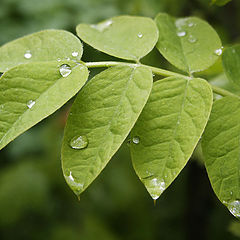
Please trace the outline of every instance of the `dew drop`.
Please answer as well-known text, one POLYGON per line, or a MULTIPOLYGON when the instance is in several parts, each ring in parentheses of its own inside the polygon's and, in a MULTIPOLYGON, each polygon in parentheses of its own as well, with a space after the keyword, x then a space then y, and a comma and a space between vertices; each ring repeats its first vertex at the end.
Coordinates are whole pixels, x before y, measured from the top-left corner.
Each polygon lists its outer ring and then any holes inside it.
POLYGON ((75 137, 71 139, 70 144, 71 148, 76 149, 82 149, 86 148, 88 144, 88 140, 86 136, 75 136, 75 137))
POLYGON ((133 136, 132 142, 135 144, 139 144, 140 140, 139 137, 135 136, 134 138, 133 136))
POLYGON ((58 58, 57 61, 60 62, 61 60, 62 59, 58 58))
POLYGON ((188 27, 193 27, 194 25, 194 23, 190 22, 189 24, 188 22, 188 27))
POLYGON ((31 50, 27 50, 25 54, 24 53, 24 57, 27 59, 30 59, 32 56, 31 52, 29 51, 31 50))
POLYGON ((72 56, 75 57, 77 57, 79 53, 77 51, 73 51, 75 52, 72 52, 72 56))
POLYGON ((240 201, 238 200, 231 202, 227 204, 227 206, 232 215, 236 216, 234 217, 239 217, 240 219, 240 201))
POLYGON ((192 35, 190 35, 188 39, 188 40, 190 43, 194 43, 197 42, 197 38, 196 38, 192 35))
POLYGON ((27 103, 27 107, 30 109, 35 105, 35 101, 31 100, 30 99, 27 103))
POLYGON ((142 33, 138 33, 138 37, 141 38, 143 37, 143 34, 142 33))
POLYGON ((177 36, 180 37, 182 37, 186 35, 186 32, 184 31, 179 31, 181 32, 177 32, 177 36))
POLYGON ((218 56, 220 56, 222 53, 222 48, 218 48, 220 49, 216 49, 214 53, 218 56))
POLYGON ((105 21, 97 24, 93 24, 89 26, 101 32, 105 30, 112 25, 113 21, 112 23, 112 20, 107 20, 105 21))
POLYGON ((60 70, 59 70, 61 75, 64 77, 66 77, 71 74, 71 70, 72 71, 70 66, 68 64, 64 64, 60 66, 60 70))
POLYGON ((149 181, 147 185, 148 185, 148 190, 151 196, 154 200, 158 199, 159 197, 166 188, 166 185, 164 181, 157 178, 154 178, 150 180, 149 181))

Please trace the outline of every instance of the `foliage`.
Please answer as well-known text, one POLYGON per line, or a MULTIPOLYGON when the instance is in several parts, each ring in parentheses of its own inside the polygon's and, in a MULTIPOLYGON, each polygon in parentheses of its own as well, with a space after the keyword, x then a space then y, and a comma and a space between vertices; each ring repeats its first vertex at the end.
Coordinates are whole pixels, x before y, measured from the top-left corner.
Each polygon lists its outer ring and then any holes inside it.
MULTIPOLYGON (((71 108, 64 133, 62 148, 62 167, 66 181, 78 197, 100 173, 130 133, 131 137, 129 143, 134 169, 154 200, 158 199, 181 171, 190 158, 202 135, 203 135, 202 146, 206 166, 211 183, 216 194, 222 203, 226 205, 235 217, 240 217, 239 136, 239 97, 233 93, 213 85, 206 80, 195 76, 196 72, 205 70, 212 66, 222 54, 223 50, 221 42, 216 32, 207 22, 195 17, 176 19, 166 14, 159 13, 154 20, 144 17, 121 16, 112 18, 94 25, 84 24, 77 25, 77 33, 80 38, 94 48, 113 56, 132 61, 112 62, 81 62, 82 44, 76 37, 66 31, 48 30, 29 35, 6 44, 0 48, 0 63, 3 74, 0 80, 0 126, 1 136, 0 143, 1 149, 19 135, 58 109, 79 91, 71 108), (142 64, 141 59, 154 49, 155 44, 161 54, 181 71, 170 71, 142 64), (88 68, 110 67, 97 75, 84 85, 88 77, 88 68), (218 100, 213 99, 213 92, 223 97, 218 100), (153 82, 153 74, 167 78, 155 77, 153 82)), ((238 70, 240 55, 237 46, 226 49, 223 54, 223 64, 226 74, 235 84, 239 84, 238 70)))

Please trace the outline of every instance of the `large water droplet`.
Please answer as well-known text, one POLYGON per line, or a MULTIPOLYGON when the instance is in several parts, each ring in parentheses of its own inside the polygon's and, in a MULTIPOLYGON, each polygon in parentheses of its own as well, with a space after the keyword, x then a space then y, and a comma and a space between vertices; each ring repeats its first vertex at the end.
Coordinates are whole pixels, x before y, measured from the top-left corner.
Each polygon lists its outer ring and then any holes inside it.
POLYGON ((106 20, 106 21, 96 24, 89 25, 91 26, 91 27, 101 32, 105 30, 112 25, 113 21, 112 23, 112 20, 106 20))
POLYGON ((180 37, 182 37, 186 35, 186 32, 184 31, 179 31, 178 33, 177 31, 177 36, 180 37))
POLYGON ((72 52, 72 56, 75 57, 77 57, 79 53, 77 51, 73 51, 75 52, 72 52))
POLYGON ((24 57, 27 59, 30 59, 32 56, 31 52, 29 51, 31 50, 27 50, 25 54, 24 53, 24 57))
POLYGON ((140 140, 139 137, 135 136, 134 138, 133 136, 132 142, 135 144, 139 144, 140 140))
POLYGON ((88 144, 88 140, 86 136, 75 136, 75 137, 71 139, 70 144, 70 146, 74 149, 82 149, 86 148, 88 144))
POLYGON ((238 200, 234 201, 233 201, 227 204, 227 206, 229 210, 231 213, 232 214, 236 217, 240 218, 240 201, 238 200))
POLYGON ((164 181, 157 178, 152 178, 154 179, 149 180, 147 186, 151 196, 154 200, 158 199, 159 197, 166 188, 166 185, 164 181))
POLYGON ((218 56, 220 56, 222 53, 222 48, 218 48, 220 49, 217 49, 213 52, 218 56))
POLYGON ((197 38, 196 38, 192 35, 190 35, 188 39, 188 40, 190 43, 194 43, 197 42, 197 38))
POLYGON ((30 109, 35 105, 35 101, 31 100, 30 99, 27 103, 27 107, 30 109))
POLYGON ((64 77, 66 77, 71 74, 71 70, 72 71, 70 66, 68 64, 64 64, 60 66, 60 70, 59 70, 61 75, 64 77))
POLYGON ((141 38, 143 37, 143 34, 142 33, 138 33, 138 37, 141 38))

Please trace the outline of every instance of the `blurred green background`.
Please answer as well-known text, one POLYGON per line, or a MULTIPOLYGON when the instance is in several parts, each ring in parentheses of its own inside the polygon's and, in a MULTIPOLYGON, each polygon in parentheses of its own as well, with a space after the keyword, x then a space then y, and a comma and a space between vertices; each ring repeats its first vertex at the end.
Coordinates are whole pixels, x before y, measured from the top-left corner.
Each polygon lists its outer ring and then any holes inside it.
MULTIPOLYGON (((201 151, 198 149, 180 175, 158 200, 155 208, 152 200, 137 177, 133 170, 126 141, 115 155, 106 168, 82 196, 80 203, 64 181, 61 169, 60 154, 61 140, 67 113, 71 104, 71 101, 50 117, 46 119, 19 137, 0 152, 0 240, 40 240, 44 239, 55 240, 93 240, 97 239, 110 240, 153 240, 158 239, 175 240, 212 239, 225 240, 240 239, 240 225, 222 204, 218 201, 211 188, 202 161, 201 151)), ((124 14, 139 15, 153 17, 159 12, 165 12, 178 17, 193 15, 198 16, 208 21, 218 32, 225 46, 238 42, 240 30, 240 0, 235 0, 223 7, 210 6, 209 0, 74 0, 0 0, 0 45, 23 35, 44 29, 54 28, 68 30, 75 33, 75 27, 79 22, 94 23, 113 16, 124 14)), ((203 74, 218 85, 234 90, 223 75, 219 62, 212 68, 203 74)), ((83 57, 85 61, 109 59, 115 59, 83 45, 85 52, 83 57)), ((145 57, 144 62, 153 65, 170 67, 155 49, 149 56, 145 57)), ((97 71, 91 71, 93 76, 97 71)))

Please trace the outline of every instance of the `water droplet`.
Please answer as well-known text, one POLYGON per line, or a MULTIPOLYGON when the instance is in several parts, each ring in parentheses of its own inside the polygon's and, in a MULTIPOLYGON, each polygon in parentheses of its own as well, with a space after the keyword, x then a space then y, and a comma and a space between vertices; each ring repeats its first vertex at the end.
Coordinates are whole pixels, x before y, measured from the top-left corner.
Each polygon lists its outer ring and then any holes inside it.
POLYGON ((141 38, 143 37, 143 34, 142 33, 138 33, 138 37, 141 38))
POLYGON ((35 105, 35 101, 31 100, 30 99, 27 103, 27 107, 30 109, 35 105))
POLYGON ((182 37, 186 35, 186 32, 184 31, 179 31, 181 32, 177 32, 177 36, 180 37, 182 37))
POLYGON ((62 59, 58 58, 57 61, 60 62, 61 60, 62 59))
POLYGON ((232 215, 236 216, 234 217, 239 217, 240 219, 240 201, 238 200, 231 202, 227 204, 227 206, 232 215))
POLYGON ((135 136, 134 138, 133 136, 132 142, 135 144, 139 144, 140 140, 139 137, 135 136))
POLYGON ((30 59, 32 56, 31 52, 29 51, 31 50, 27 50, 25 54, 24 53, 24 57, 27 59, 30 59))
POLYGON ((222 53, 222 48, 218 48, 220 49, 216 49, 214 53, 218 56, 220 56, 222 53))
POLYGON ((75 57, 77 57, 79 53, 77 51, 73 51, 75 52, 72 52, 72 56, 75 57))
POLYGON ((188 27, 193 27, 194 25, 194 23, 190 22, 189 24, 188 22, 188 27))
POLYGON ((157 179, 159 178, 154 178, 150 180, 149 179, 148 186, 148 190, 151 196, 154 200, 158 199, 159 197, 166 188, 166 185, 164 181, 162 180, 157 179))
POLYGON ((106 21, 96 24, 89 25, 91 26, 91 27, 101 32, 105 30, 112 25, 113 21, 112 23, 112 20, 106 20, 106 21))
POLYGON ((86 148, 88 144, 88 140, 86 136, 75 136, 75 137, 71 139, 70 144, 70 146, 74 149, 82 149, 86 148))
POLYGON ((194 43, 197 42, 197 38, 196 38, 192 35, 190 35, 188 39, 188 40, 190 43, 194 43))
POLYGON ((71 70, 72 71, 70 66, 68 64, 64 64, 60 66, 60 70, 59 70, 61 75, 64 77, 66 77, 71 74, 71 70))

